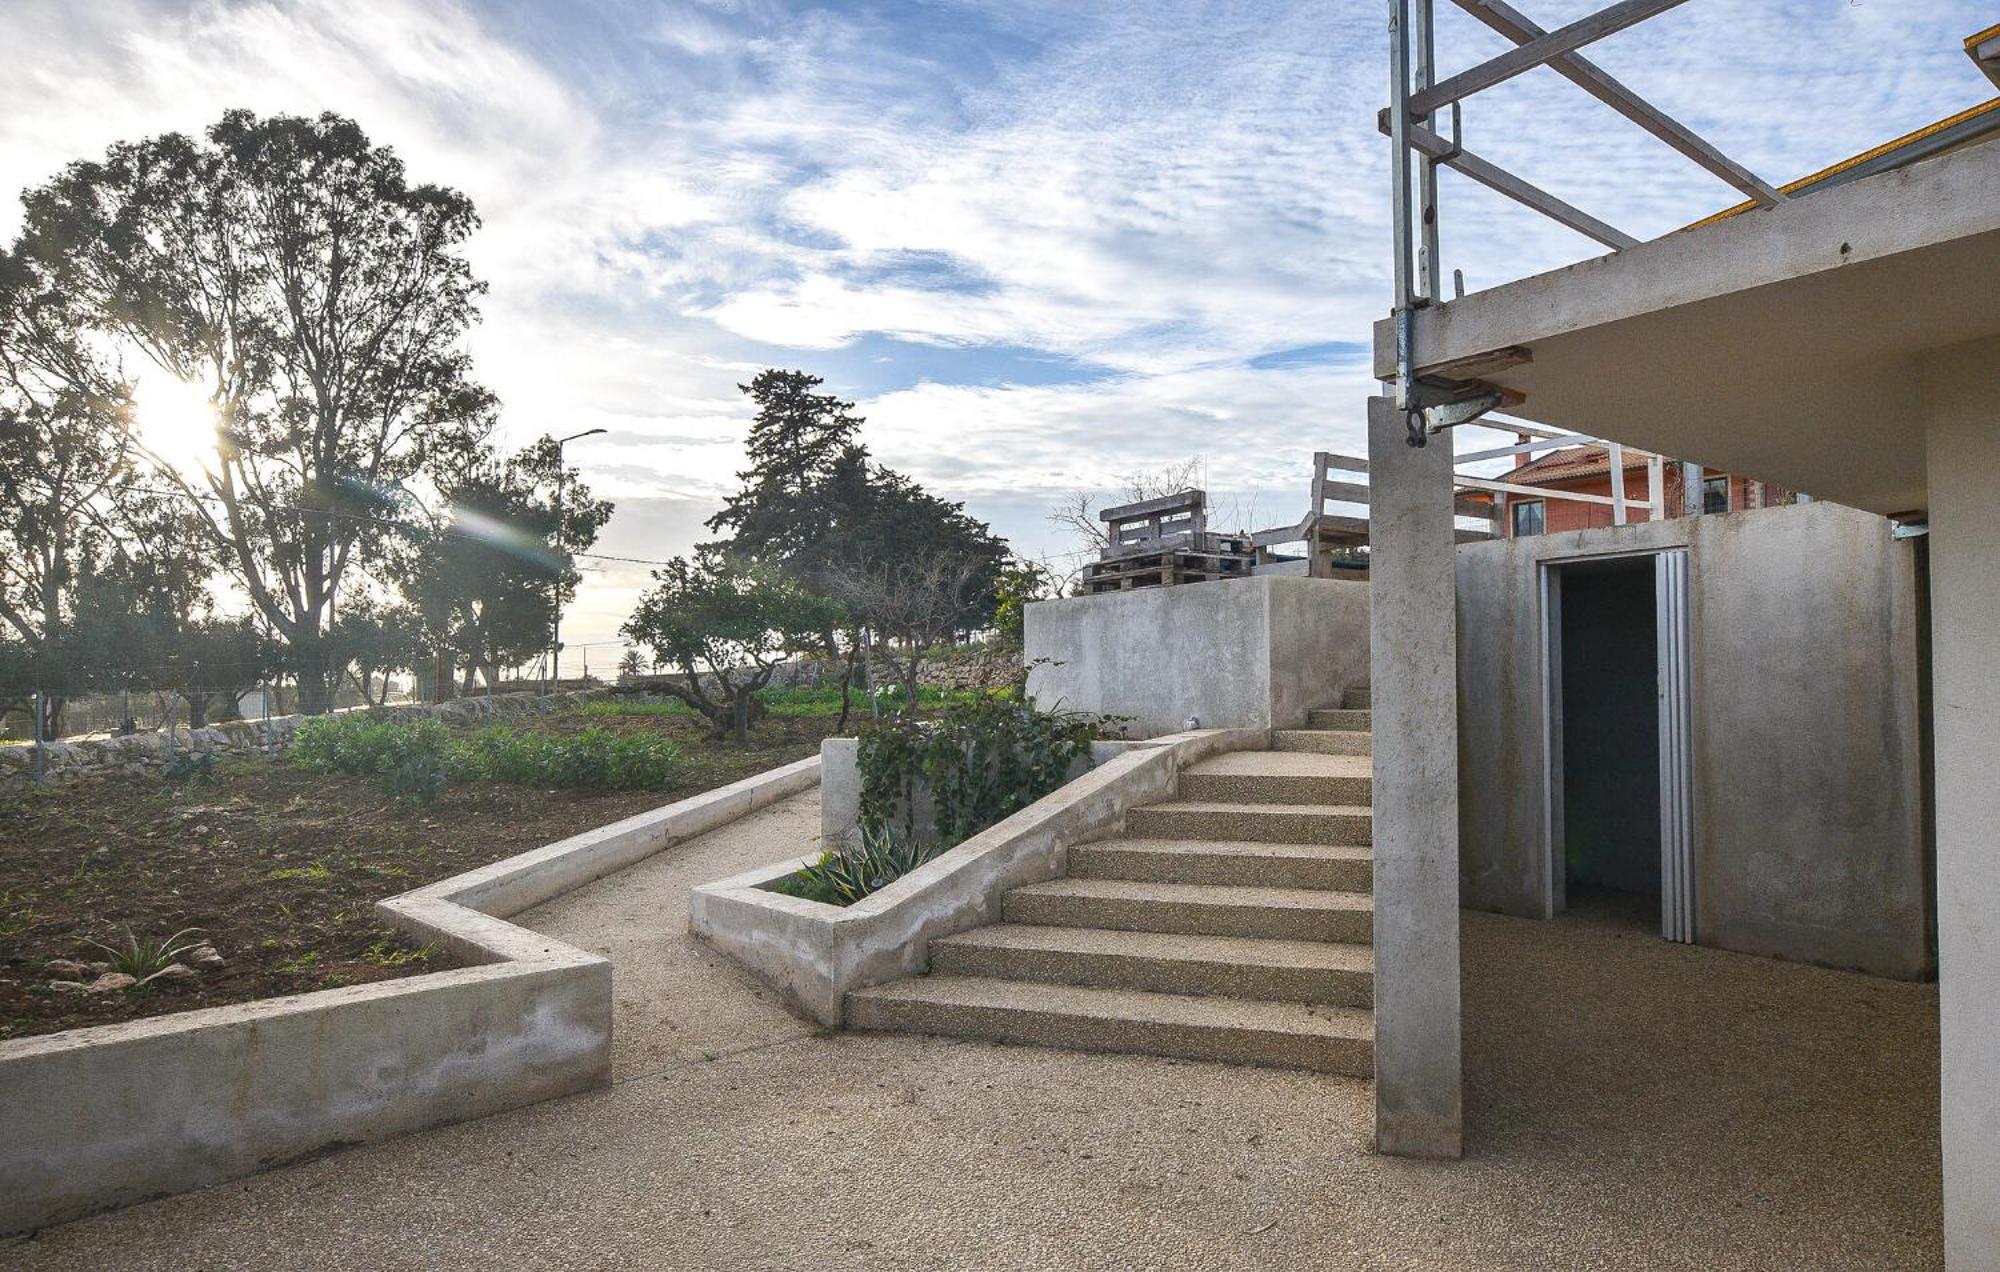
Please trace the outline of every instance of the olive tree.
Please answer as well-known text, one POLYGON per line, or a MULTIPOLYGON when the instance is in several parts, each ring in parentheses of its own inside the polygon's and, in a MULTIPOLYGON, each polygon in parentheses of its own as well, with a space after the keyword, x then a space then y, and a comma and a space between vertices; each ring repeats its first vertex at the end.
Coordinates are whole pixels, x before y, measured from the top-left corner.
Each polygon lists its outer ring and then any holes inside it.
POLYGON ((676 558, 652 574, 655 582, 621 630, 628 639, 651 649, 657 662, 680 673, 661 686, 709 720, 717 737, 733 736, 738 745, 746 746, 757 693, 767 686, 785 654, 816 646, 825 631, 843 621, 837 604, 807 591, 774 568, 706 547, 690 558, 676 558))

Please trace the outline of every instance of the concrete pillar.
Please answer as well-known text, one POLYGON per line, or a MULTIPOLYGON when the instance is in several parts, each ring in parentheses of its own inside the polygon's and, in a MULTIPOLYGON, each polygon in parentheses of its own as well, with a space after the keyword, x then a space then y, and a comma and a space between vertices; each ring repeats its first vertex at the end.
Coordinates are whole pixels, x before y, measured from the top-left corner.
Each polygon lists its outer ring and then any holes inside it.
POLYGON ((2000 341, 1988 340, 1929 354, 1923 365, 1929 498, 1935 749, 1935 811, 1941 1034, 1941 1110, 1947 1266, 1957 1272, 2000 1269, 2000 781, 2000 565, 2000 341))
POLYGON ((1458 859, 1455 567, 1451 441, 1441 436, 1422 449, 1408 446, 1404 421, 1389 398, 1369 400, 1371 645, 1374 767, 1374 904, 1377 1142, 1380 1152, 1402 1156, 1457 1158, 1462 1152, 1458 859))

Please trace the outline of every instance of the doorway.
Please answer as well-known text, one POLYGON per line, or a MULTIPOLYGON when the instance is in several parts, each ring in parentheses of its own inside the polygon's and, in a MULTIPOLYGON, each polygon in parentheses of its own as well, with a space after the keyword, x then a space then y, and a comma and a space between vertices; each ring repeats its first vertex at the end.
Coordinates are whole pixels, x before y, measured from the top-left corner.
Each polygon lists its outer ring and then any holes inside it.
POLYGON ((1687 761, 1687 575, 1685 550, 1544 563, 1543 572, 1550 914, 1574 907, 1654 924, 1668 940, 1693 940, 1689 772, 1687 761))

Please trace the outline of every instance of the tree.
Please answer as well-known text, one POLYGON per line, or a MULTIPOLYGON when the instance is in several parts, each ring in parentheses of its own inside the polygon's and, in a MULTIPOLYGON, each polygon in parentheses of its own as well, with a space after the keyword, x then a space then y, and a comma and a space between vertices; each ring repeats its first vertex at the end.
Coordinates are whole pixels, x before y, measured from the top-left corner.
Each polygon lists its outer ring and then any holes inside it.
POLYGON ((675 558, 652 575, 657 585, 643 596, 637 609, 620 630, 630 641, 650 647, 658 663, 678 669, 680 680, 664 682, 663 688, 708 719, 717 738, 733 735, 739 746, 746 746, 757 693, 767 686, 782 656, 812 642, 839 620, 838 608, 768 565, 738 558, 710 546, 691 558, 675 558))
MULTIPOLYGON (((967 563, 976 579, 967 588, 980 599, 967 613, 966 627, 982 626, 992 614, 992 586, 1008 553, 1005 543, 956 503, 938 498, 907 477, 872 461, 857 437, 862 421, 851 402, 817 392, 823 380, 803 372, 769 369, 739 388, 759 406, 748 439, 750 468, 739 475, 744 486, 707 525, 734 533, 726 548, 781 569, 812 593, 841 597, 908 593, 908 574, 888 566, 906 552, 934 550, 967 563)), ((833 620, 848 631, 841 715, 835 729, 846 728, 856 661, 864 641, 858 626, 867 621, 857 611, 833 620)), ((821 633, 818 649, 831 657, 841 650, 835 625, 821 633)))
POLYGON ((1028 604, 1054 596, 1056 584, 1053 573, 1046 564, 1021 558, 1007 562, 995 584, 996 607, 993 621, 998 643, 1017 652, 1023 649, 1025 640, 1025 609, 1028 604))
POLYGON ((469 200, 453 190, 409 183, 400 160, 341 116, 261 118, 235 109, 207 130, 204 143, 178 133, 112 146, 101 161, 78 162, 27 196, 22 252, 52 279, 82 321, 143 353, 161 371, 206 388, 219 424, 196 477, 164 461, 159 476, 179 486, 256 610, 287 645, 305 711, 324 711, 347 660, 328 637, 338 596, 362 552, 378 543, 396 494, 439 446, 478 427, 492 412, 492 397, 470 381, 462 340, 482 289, 459 250, 479 222, 469 200))
POLYGON ((853 565, 837 580, 836 595, 867 627, 900 643, 902 656, 894 661, 904 690, 904 712, 916 712, 923 655, 958 632, 978 625, 992 610, 991 562, 984 557, 947 547, 913 548, 893 557, 853 565))
POLYGON ((547 647, 555 605, 571 600, 580 581, 573 555, 590 547, 613 511, 612 502, 594 498, 573 465, 559 472, 560 453, 553 438, 546 435, 504 461, 484 447, 456 447, 449 457, 434 461, 434 480, 446 511, 433 525, 414 535, 405 551, 391 551, 403 589, 437 647, 450 651, 464 674, 464 690, 471 691, 478 672, 497 685, 501 668, 527 659, 547 647), (559 518, 554 489, 564 486, 559 518))
POLYGON ((210 704, 221 697, 230 705, 265 678, 273 665, 273 651, 250 617, 232 619, 198 619, 181 625, 168 637, 165 666, 156 682, 159 687, 177 690, 189 705, 188 722, 191 729, 206 725, 210 704))
POLYGON ((96 355, 75 316, 31 262, 14 253, 0 252, 0 629, 10 638, 15 677, 45 692, 40 736, 58 736, 63 700, 87 678, 85 666, 61 641, 71 628, 76 588, 100 561, 118 551, 122 531, 118 495, 130 471, 129 394, 116 368, 96 355))
POLYGON ((335 643, 350 659, 346 674, 369 705, 384 705, 391 686, 391 674, 400 671, 417 672, 429 662, 434 647, 414 606, 380 603, 366 596, 359 601, 350 600, 337 619, 332 634, 335 643))

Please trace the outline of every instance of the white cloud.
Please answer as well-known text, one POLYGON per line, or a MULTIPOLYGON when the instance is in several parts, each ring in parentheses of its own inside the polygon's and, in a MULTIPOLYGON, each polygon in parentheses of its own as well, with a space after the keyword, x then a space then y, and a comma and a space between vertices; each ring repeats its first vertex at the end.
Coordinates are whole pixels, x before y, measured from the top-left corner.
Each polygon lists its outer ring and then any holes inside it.
MULTIPOLYGON (((625 501, 609 532, 630 556, 669 556, 700 536, 687 512, 731 487, 747 412, 734 386, 767 361, 818 369, 840 387, 856 340, 876 333, 941 345, 1022 347, 1113 375, 1084 385, 1031 387, 907 383, 863 402, 877 454, 1037 543, 1036 506, 1057 492, 1200 453, 1217 493, 1301 490, 1311 450, 1358 446, 1365 371, 1351 365, 1247 370, 1251 355, 1330 342, 1362 342, 1387 301, 1386 145, 1374 130, 1386 72, 1380 5, 1291 0, 1101 4, 984 0, 837 12, 766 0, 626 0, 506 7, 429 0, 11 0, 0 13, 0 45, 14 54, 0 86, 0 190, 28 186, 117 139, 205 126, 227 108, 348 114, 405 158, 414 177, 465 189, 486 220, 470 251, 492 288, 474 345, 479 372, 506 401, 508 436, 608 427, 572 452, 596 487, 625 501)), ((1976 0, 1702 0, 1592 47, 1590 56, 1765 176, 1783 181, 1991 95, 1956 44, 1992 18, 1976 0)), ((1642 237, 1665 232, 1734 200, 1729 191, 1545 70, 1476 96, 1465 108, 1466 144, 1642 237)), ((1597 252, 1574 235, 1449 176, 1444 196, 1444 259, 1478 288, 1597 252)), ((1447 72, 1507 47, 1504 40, 1441 4, 1440 58, 1447 72)), ((631 594, 630 577, 593 574, 582 604, 597 625, 631 594)), ((1554 27, 1600 0, 1537 0, 1537 20, 1554 27)), ((0 236, 19 223, 12 204, 0 206, 0 236)))

